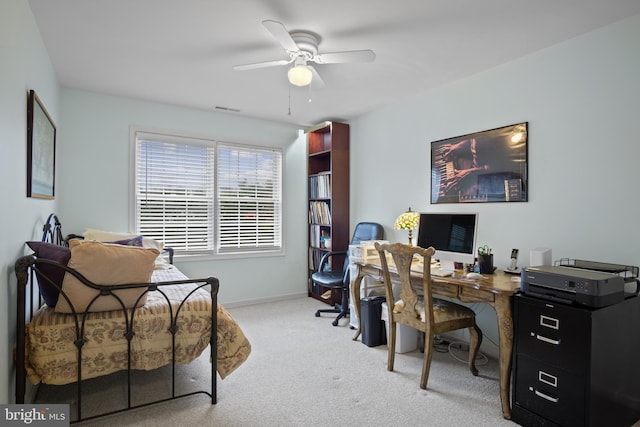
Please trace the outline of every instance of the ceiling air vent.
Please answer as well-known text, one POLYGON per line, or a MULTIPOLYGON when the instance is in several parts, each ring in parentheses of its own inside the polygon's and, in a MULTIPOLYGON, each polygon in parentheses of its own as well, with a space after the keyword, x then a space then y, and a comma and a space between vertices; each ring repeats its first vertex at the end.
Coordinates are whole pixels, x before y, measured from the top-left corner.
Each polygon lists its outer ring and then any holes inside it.
POLYGON ((220 106, 215 106, 214 109, 218 111, 232 112, 237 113, 241 111, 238 109, 226 107, 220 106))

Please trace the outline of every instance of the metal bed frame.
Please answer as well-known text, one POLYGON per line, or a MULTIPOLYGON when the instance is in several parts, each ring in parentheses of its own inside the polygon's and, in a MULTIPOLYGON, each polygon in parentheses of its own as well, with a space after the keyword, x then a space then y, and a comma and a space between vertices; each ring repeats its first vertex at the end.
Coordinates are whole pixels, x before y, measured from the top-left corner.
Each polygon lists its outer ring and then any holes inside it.
MULTIPOLYGON (((26 325, 43 302, 34 279, 36 273, 43 277, 39 269, 41 265, 54 265, 64 270, 66 274, 72 274, 85 285, 100 291, 94 300, 104 296, 111 296, 117 299, 125 311, 127 350, 127 367, 126 372, 127 404, 126 408, 110 411, 86 418, 82 418, 82 350, 86 340, 84 336, 86 313, 77 313, 71 306, 75 319, 75 345, 77 349, 77 371, 76 390, 77 406, 76 417, 71 423, 89 420, 197 394, 205 394, 211 397, 211 404, 216 404, 217 400, 216 382, 217 378, 217 297, 219 289, 219 280, 214 277, 141 284, 119 285, 117 289, 136 289, 145 288, 147 292, 159 292, 168 302, 168 298, 162 289, 166 286, 195 283, 200 284, 186 296, 175 311, 169 305, 170 324, 169 331, 172 335, 171 388, 171 397, 136 405, 132 405, 132 393, 131 342, 135 334, 133 329, 135 317, 135 309, 128 312, 119 296, 113 293, 110 287, 92 283, 74 270, 68 267, 50 260, 38 259, 33 255, 27 255, 19 258, 15 263, 15 272, 18 284, 17 295, 17 335, 16 358, 16 403, 20 404, 25 403, 26 383, 25 349, 26 341, 26 325), (204 288, 210 292, 212 301, 211 317, 212 321, 210 345, 211 353, 211 390, 200 390, 182 394, 176 394, 175 336, 178 331, 177 319, 183 305, 194 292, 204 288)), ((63 238, 60 222, 55 214, 51 214, 44 225, 42 241, 66 246, 68 240, 63 238)), ((173 253, 169 254, 172 262, 173 253)))

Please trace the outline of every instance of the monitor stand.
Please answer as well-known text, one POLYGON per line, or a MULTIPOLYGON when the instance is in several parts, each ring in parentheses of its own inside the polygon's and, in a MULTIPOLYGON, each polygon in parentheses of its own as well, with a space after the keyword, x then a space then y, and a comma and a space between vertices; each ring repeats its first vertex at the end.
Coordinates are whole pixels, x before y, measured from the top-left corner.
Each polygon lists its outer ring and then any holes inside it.
POLYGON ((450 271, 452 272, 455 271, 455 264, 453 261, 447 260, 440 260, 440 268, 441 270, 450 271))

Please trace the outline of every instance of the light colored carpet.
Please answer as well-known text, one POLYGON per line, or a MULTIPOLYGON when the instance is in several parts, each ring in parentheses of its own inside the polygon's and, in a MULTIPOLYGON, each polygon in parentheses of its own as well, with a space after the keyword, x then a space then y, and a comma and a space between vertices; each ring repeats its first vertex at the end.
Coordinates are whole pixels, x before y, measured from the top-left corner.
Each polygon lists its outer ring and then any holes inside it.
MULTIPOLYGON (((479 366, 480 376, 472 376, 466 365, 452 358, 450 354, 435 351, 427 391, 418 388, 423 354, 417 351, 397 355, 394 372, 387 372, 387 346, 369 347, 352 339, 353 333, 344 319, 338 327, 331 326, 332 317, 314 317, 315 309, 327 307, 309 297, 271 303, 232 308, 228 310, 241 326, 252 344, 252 354, 246 362, 226 379, 218 382, 218 403, 212 406, 207 395, 196 395, 83 423, 88 426, 324 426, 495 426, 516 424, 503 419, 500 405, 497 361, 490 358, 486 364, 479 366)), ((85 386, 84 414, 121 407, 124 388, 117 375, 88 382, 85 386)), ((210 382, 208 358, 203 357, 187 367, 180 367, 179 393, 210 382)), ((168 392, 168 386, 160 372, 142 373, 142 397, 168 392)), ((68 387, 43 386, 38 401, 53 403, 68 392, 68 387)))

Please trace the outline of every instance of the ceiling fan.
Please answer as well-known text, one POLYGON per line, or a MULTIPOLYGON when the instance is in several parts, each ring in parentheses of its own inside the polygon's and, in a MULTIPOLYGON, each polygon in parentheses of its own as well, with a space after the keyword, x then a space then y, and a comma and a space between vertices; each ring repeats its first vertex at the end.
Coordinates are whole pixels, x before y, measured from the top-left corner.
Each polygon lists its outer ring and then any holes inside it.
POLYGON ((285 50, 289 58, 234 66, 234 70, 250 70, 260 68, 293 64, 288 71, 288 79, 291 84, 298 86, 307 86, 313 81, 315 87, 323 87, 324 83, 316 70, 307 62, 313 62, 317 64, 349 63, 358 62, 372 62, 375 58, 375 53, 371 50, 359 50, 322 53, 318 53, 318 46, 321 40, 320 36, 309 31, 302 30, 289 32, 282 23, 271 20, 265 20, 261 22, 269 32, 275 37, 285 50))

